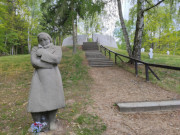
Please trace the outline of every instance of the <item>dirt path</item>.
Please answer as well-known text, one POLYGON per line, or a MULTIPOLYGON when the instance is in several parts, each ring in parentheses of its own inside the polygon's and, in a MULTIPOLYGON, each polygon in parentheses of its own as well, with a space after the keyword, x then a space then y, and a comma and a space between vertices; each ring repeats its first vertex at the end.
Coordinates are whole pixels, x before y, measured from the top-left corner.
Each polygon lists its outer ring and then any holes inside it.
POLYGON ((136 77, 132 74, 118 67, 108 67, 104 68, 90 68, 89 73, 94 81, 91 86, 91 90, 92 98, 94 101, 93 105, 87 107, 87 111, 97 115, 103 119, 107 126, 107 130, 105 131, 103 135, 176 135, 180 134, 180 111, 161 111, 141 113, 120 113, 117 108, 113 106, 115 102, 139 101, 146 101, 163 100, 176 99, 180 99, 180 95, 176 94, 177 93, 167 91, 152 84, 148 82, 148 83, 143 79, 136 77))

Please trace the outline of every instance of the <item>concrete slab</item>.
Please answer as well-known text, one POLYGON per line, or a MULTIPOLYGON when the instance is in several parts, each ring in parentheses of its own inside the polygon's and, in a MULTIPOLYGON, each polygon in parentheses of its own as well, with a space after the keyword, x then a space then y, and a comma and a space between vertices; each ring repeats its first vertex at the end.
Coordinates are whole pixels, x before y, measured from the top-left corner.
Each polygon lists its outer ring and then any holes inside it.
POLYGON ((165 110, 180 109, 180 100, 171 100, 167 101, 161 101, 145 102, 131 102, 121 103, 117 103, 117 105, 119 108, 120 112, 132 112, 147 111, 163 110, 165 110))

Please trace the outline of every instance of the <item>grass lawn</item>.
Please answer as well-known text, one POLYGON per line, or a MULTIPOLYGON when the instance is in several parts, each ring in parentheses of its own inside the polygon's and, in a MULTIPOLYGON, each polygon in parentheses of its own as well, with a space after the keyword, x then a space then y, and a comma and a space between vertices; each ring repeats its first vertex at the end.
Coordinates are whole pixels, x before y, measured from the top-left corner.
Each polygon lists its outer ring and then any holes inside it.
MULTIPOLYGON (((60 65, 59 66, 61 72, 66 101, 66 107, 59 110, 57 114, 57 118, 67 124, 66 135, 70 134, 70 132, 79 135, 100 135, 106 128, 106 124, 102 123, 101 119, 96 116, 83 111, 87 104, 91 104, 92 102, 89 91, 89 85, 92 81, 88 74, 88 67, 82 64, 84 58, 84 54, 82 51, 78 51, 76 55, 72 55, 72 48, 63 48, 63 57, 60 65)), ((0 135, 5 135, 9 134, 18 135, 22 135, 29 134, 27 130, 33 122, 31 116, 27 111, 27 104, 29 91, 32 77, 33 73, 33 69, 30 62, 30 55, 20 55, 16 56, 6 56, 0 57, 0 135)))
MULTIPOLYGON (((152 82, 157 85, 169 90, 175 91, 180 93, 180 71, 173 70, 160 68, 152 67, 151 68, 157 75, 160 79, 160 81, 159 81, 150 73, 149 75, 151 83, 152 82)), ((142 61, 148 62, 149 63, 166 65, 180 67, 180 56, 178 55, 172 55, 160 54, 154 53, 153 59, 150 59, 147 52, 143 52, 145 53, 142 53, 142 61)), ((118 58, 118 65, 129 71, 133 73, 135 73, 135 71, 134 66, 126 63, 121 62, 118 58)), ((145 67, 142 63, 142 65, 138 65, 138 70, 139 68, 138 75, 141 77, 145 78, 145 67)), ((109 49, 121 54, 128 56, 127 51, 109 47, 106 48, 110 48, 109 49)), ((126 58, 121 57, 122 60, 126 62, 129 60, 126 58)), ((114 61, 114 56, 115 55, 111 54, 111 57, 114 61)), ((108 57, 108 53, 106 53, 107 55, 108 57)))

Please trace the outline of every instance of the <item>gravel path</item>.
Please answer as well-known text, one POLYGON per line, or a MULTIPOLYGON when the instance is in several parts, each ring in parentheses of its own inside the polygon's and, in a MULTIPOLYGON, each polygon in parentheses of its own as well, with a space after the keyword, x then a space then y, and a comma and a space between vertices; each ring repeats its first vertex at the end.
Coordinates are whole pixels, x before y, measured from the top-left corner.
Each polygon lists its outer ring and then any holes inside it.
POLYGON ((118 102, 137 101, 152 101, 161 100, 180 99, 180 95, 174 92, 167 91, 159 87, 154 85, 149 82, 145 82, 145 79, 135 77, 135 75, 124 70, 118 67, 114 66, 115 67, 95 68, 90 68, 89 73, 94 81, 91 85, 91 90, 92 98, 94 101, 93 105, 87 107, 87 111, 97 115, 103 119, 107 126, 107 130, 102 135, 180 135, 180 110, 174 111, 161 111, 134 113, 120 113, 114 103, 118 102))

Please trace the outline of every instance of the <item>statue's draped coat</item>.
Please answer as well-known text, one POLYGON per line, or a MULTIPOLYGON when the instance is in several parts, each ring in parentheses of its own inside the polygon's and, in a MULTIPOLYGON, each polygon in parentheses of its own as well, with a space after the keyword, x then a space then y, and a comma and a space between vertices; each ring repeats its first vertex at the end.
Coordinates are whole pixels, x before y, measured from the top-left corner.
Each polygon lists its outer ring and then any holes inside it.
POLYGON ((39 58, 36 54, 38 47, 34 47, 31 52, 31 62, 33 67, 35 68, 32 80, 29 98, 28 107, 28 112, 41 112, 54 110, 60 108, 65 107, 65 102, 63 88, 61 76, 58 66, 60 62, 62 55, 61 47, 52 45, 49 45, 49 46, 43 49, 42 50, 42 56, 40 57, 39 58))

